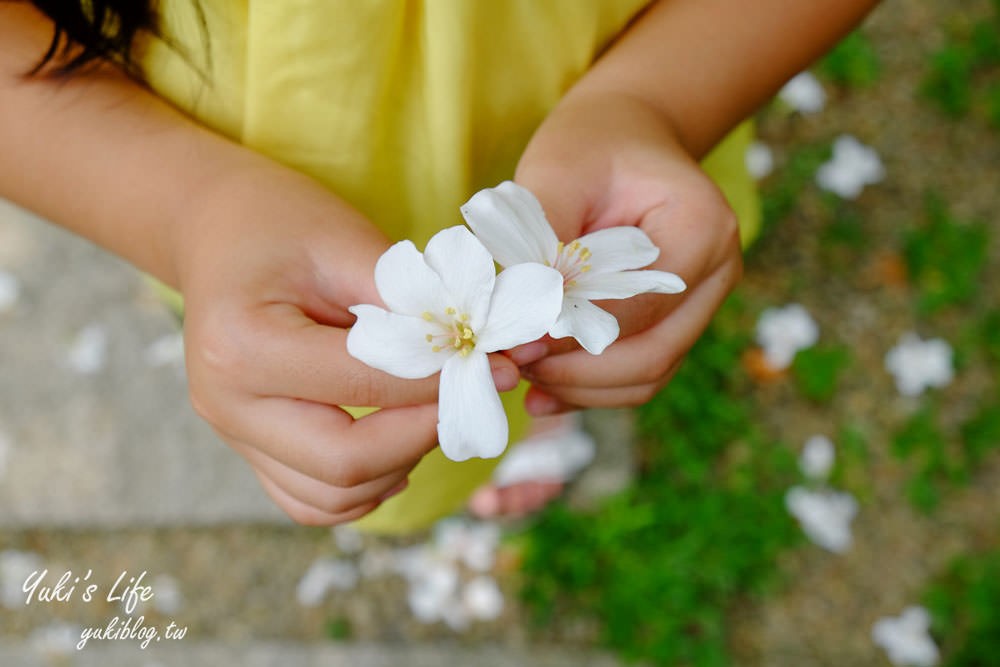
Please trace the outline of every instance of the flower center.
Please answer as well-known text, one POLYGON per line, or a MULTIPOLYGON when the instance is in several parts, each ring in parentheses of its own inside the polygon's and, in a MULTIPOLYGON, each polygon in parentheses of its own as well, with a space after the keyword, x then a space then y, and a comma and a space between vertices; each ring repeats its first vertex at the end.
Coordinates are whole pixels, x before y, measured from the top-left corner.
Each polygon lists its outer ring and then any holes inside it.
POLYGON ((587 263, 593 253, 587 248, 582 246, 577 239, 567 245, 559 241, 557 248, 556 257, 553 267, 564 276, 564 287, 571 287, 576 285, 576 279, 585 273, 591 270, 591 266, 587 263))
POLYGON ((438 352, 449 350, 456 352, 465 358, 476 347, 476 334, 468 324, 470 317, 467 313, 459 315, 455 308, 450 307, 445 309, 445 317, 441 318, 427 311, 422 313, 422 317, 426 321, 436 324, 440 330, 438 334, 427 333, 426 338, 427 342, 432 344, 432 352, 438 352))

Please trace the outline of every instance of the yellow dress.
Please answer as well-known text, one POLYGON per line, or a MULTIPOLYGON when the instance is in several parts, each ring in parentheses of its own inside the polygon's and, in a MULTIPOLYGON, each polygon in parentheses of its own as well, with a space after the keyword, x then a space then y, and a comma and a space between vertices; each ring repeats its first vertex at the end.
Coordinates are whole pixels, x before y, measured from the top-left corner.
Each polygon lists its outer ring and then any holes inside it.
MULTIPOLYGON (((540 121, 597 56, 643 7, 648 0, 212 0, 200 0, 201 16, 192 0, 160 0, 163 41, 151 41, 142 57, 148 82, 156 92, 209 127, 318 180, 359 210, 394 239, 410 238, 420 248, 436 231, 462 222, 458 207, 478 190, 510 178, 520 154, 540 121)), ((358 523, 361 527, 384 534, 414 531, 461 507, 471 491, 488 479, 496 461, 450 462, 435 449, 412 473, 410 487, 358 523)), ((741 217, 748 238, 758 223, 755 191, 742 163, 751 128, 740 128, 705 162, 741 217)), ((505 396, 513 440, 524 432, 528 419, 521 405, 523 390, 505 396)))

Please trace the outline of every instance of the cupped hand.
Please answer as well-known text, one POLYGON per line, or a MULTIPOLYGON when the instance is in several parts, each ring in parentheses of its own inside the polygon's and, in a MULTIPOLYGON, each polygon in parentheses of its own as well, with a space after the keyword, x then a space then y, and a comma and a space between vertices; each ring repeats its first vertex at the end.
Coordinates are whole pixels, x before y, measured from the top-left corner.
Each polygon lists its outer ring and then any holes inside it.
POLYGON ((597 357, 583 350, 570 338, 533 342, 508 353, 533 385, 526 399, 527 410, 535 415, 552 414, 580 407, 629 407, 647 402, 669 381, 682 359, 742 275, 742 259, 735 216, 719 190, 680 144, 666 119, 640 101, 622 94, 570 94, 539 128, 520 161, 515 180, 538 196, 560 240, 569 241, 594 230, 628 224, 641 228, 662 251, 650 268, 676 273, 687 283, 687 290, 677 295, 644 294, 629 299, 600 301, 596 304, 617 316, 621 330, 620 338, 597 357))
MULTIPOLYGON (((381 304, 373 280, 375 262, 390 242, 357 212, 306 177, 277 166, 264 165, 227 176, 195 209, 176 235, 177 274, 185 301, 185 336, 190 395, 196 411, 252 466, 266 491, 285 512, 302 524, 329 525, 349 521, 366 514, 406 486, 408 473, 436 443, 438 377, 404 381, 368 367, 346 353, 347 329, 355 319, 346 309, 357 303, 381 304), (356 420, 339 406, 378 406, 382 409, 356 420)), ((500 389, 511 389, 519 381, 516 367, 501 355, 493 355, 494 374, 500 389)))

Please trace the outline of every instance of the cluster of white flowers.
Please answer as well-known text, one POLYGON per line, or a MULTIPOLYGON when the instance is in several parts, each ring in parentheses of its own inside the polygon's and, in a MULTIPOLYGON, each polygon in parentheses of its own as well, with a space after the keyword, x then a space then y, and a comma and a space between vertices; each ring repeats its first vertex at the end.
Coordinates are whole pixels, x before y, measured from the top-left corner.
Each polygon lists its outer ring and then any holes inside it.
POLYGON ((851 494, 833 490, 826 486, 826 481, 834 465, 835 453, 833 442, 825 435, 815 435, 807 439, 799 458, 799 467, 803 474, 811 483, 812 487, 794 486, 785 495, 786 508, 798 521, 808 538, 820 547, 835 553, 842 553, 850 547, 852 540, 850 525, 858 510, 857 502, 851 494))
POLYGON ((499 457, 508 444, 508 423, 491 375, 487 354, 530 342, 548 334, 554 338, 573 337, 591 354, 599 354, 620 335, 617 319, 591 302, 600 299, 620 299, 651 292, 672 294, 685 290, 684 281, 672 273, 640 269, 656 260, 660 250, 637 227, 616 227, 598 230, 567 244, 560 242, 545 217, 541 205, 530 191, 510 181, 475 194, 460 210, 476 236, 463 226, 450 227, 434 235, 421 254, 409 240, 394 244, 378 261, 375 270, 376 289, 389 310, 363 303, 349 309, 358 318, 347 338, 348 353, 372 367, 401 378, 418 379, 440 372, 438 437, 442 452, 453 460, 499 457), (497 276, 495 262, 506 268, 497 276))
POLYGON ((903 335, 897 345, 885 355, 885 367, 894 377, 898 391, 904 396, 918 396, 931 387, 939 388, 948 385, 953 380, 953 352, 951 346, 945 341, 939 338, 923 340, 915 333, 910 332, 903 335))
POLYGON ((833 146, 833 155, 829 161, 820 166, 816 174, 817 184, 823 189, 833 193, 844 199, 855 199, 867 185, 873 185, 883 180, 885 173, 884 167, 876 151, 850 135, 841 135, 835 139, 833 146))
POLYGON ((798 351, 813 346, 819 338, 819 328, 807 310, 801 304, 793 303, 780 308, 767 308, 761 313, 756 326, 756 340, 763 350, 766 363, 776 370, 788 369, 798 351))
POLYGON ((319 606, 331 590, 347 591, 355 588, 360 578, 358 568, 352 561, 328 557, 321 557, 314 561, 300 580, 296 589, 296 599, 302 606, 311 607, 319 606))
POLYGON ((874 624, 871 635, 874 642, 885 650, 888 658, 894 665, 910 667, 932 667, 938 663, 940 657, 938 648, 929 632, 931 621, 930 615, 925 608, 918 606, 909 606, 897 617, 882 617, 874 624))

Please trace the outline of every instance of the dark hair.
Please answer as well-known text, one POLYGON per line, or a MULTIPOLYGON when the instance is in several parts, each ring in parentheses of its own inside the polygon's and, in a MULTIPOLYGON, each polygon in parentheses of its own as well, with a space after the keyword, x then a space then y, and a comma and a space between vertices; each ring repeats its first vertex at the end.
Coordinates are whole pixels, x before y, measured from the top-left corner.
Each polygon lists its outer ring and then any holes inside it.
POLYGON ((138 34, 145 32, 156 35, 156 28, 154 0, 81 0, 74 2, 63 0, 32 0, 32 4, 52 20, 56 27, 48 49, 31 72, 35 75, 50 65, 54 74, 70 74, 99 61, 113 62, 135 76, 139 73, 132 56, 132 48, 138 34))

